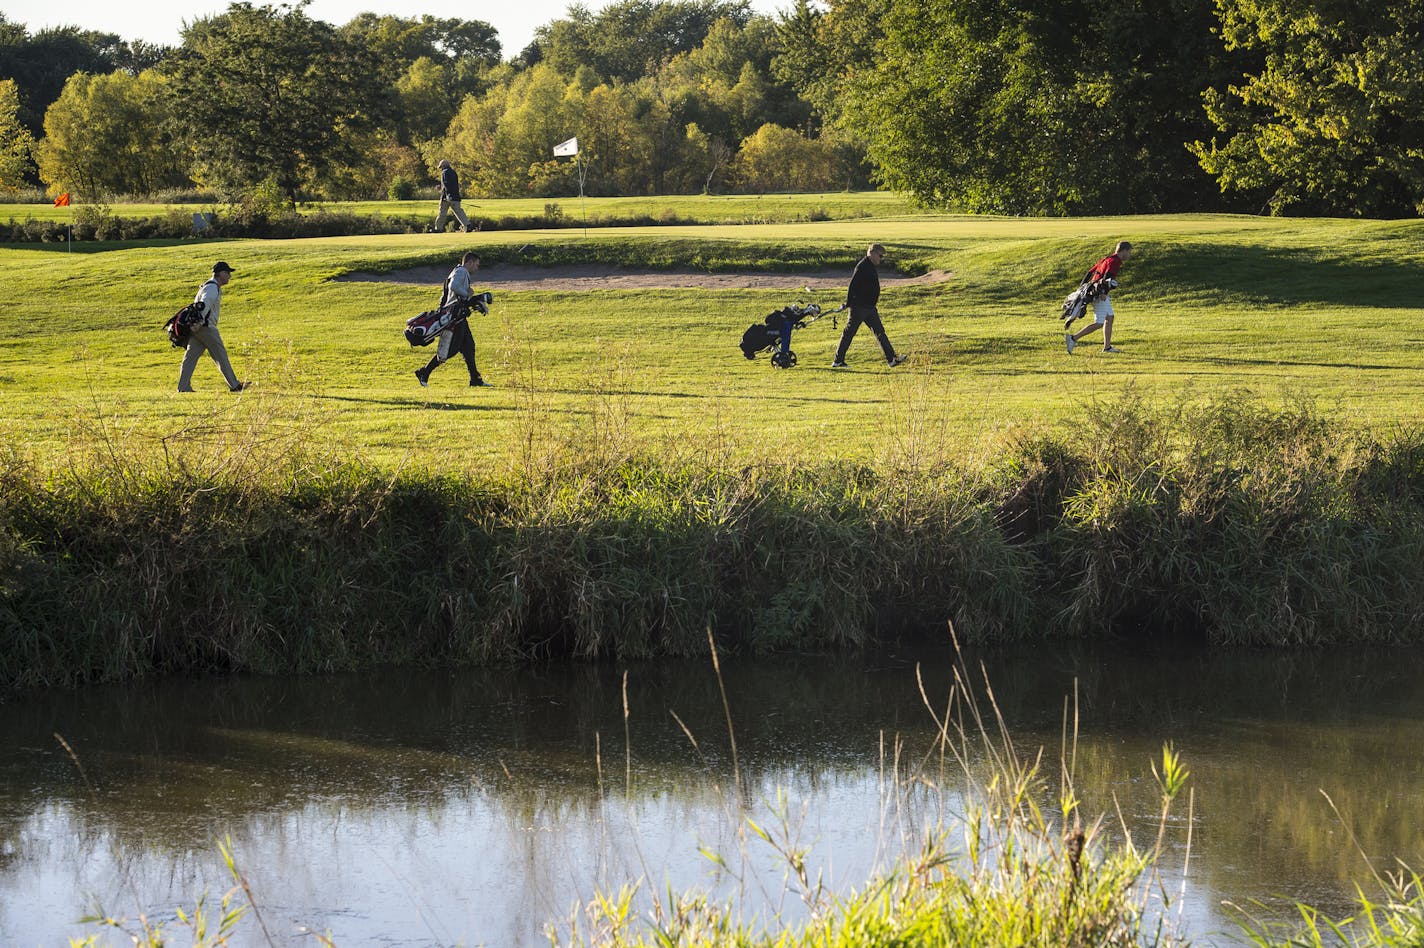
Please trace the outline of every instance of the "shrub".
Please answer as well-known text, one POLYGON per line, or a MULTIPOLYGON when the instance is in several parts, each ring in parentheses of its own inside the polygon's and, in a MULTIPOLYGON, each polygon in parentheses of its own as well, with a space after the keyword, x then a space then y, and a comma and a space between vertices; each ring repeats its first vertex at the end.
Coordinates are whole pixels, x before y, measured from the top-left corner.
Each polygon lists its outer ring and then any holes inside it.
POLYGON ((408 201, 414 198, 416 187, 415 182, 403 176, 393 178, 387 190, 387 196, 389 200, 398 201, 408 201))

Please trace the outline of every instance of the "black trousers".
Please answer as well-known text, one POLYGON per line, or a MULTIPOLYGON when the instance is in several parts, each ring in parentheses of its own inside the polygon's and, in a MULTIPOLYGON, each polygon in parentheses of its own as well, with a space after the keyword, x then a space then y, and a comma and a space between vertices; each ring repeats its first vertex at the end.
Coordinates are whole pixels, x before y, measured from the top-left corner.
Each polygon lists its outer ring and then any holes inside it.
POLYGON ((887 362, 894 359, 896 353, 885 332, 876 307, 851 306, 850 315, 841 337, 835 358, 835 362, 844 362, 848 349, 862 322, 871 330, 879 343, 887 362))
POLYGON ((471 381, 479 379, 480 375, 476 363, 475 343, 467 321, 461 321, 451 330, 448 345, 443 338, 437 345, 437 353, 426 366, 425 371, 427 375, 457 353, 463 356, 468 369, 471 381))

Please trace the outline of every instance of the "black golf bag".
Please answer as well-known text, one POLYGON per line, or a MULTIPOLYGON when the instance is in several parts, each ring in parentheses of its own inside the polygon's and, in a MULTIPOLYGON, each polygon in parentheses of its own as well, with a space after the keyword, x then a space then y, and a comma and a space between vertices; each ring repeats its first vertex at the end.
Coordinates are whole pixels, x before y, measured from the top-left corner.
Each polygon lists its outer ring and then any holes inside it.
POLYGON ((803 327, 821 316, 821 308, 816 304, 803 305, 798 303, 770 313, 761 323, 754 323, 744 333, 739 347, 747 360, 754 360, 757 354, 768 350, 772 351, 771 364, 777 368, 789 368, 796 365, 797 357, 790 347, 791 331, 803 327))
POLYGON ((492 300, 492 293, 486 292, 474 296, 469 300, 458 298, 437 310, 424 312, 407 320, 404 332, 405 337, 412 346, 425 346, 438 339, 440 333, 468 319, 471 312, 487 313, 492 300))
POLYGON ((206 304, 196 301, 185 306, 181 309, 164 324, 163 328, 167 333, 171 343, 176 348, 185 348, 190 337, 193 326, 206 324, 206 304))
POLYGON ((1070 327, 1074 321, 1083 316, 1090 304, 1107 296, 1110 291, 1118 286, 1118 281, 1110 278, 1104 278, 1090 281, 1091 270, 1080 284, 1065 300, 1062 306, 1062 314, 1065 329, 1070 327))

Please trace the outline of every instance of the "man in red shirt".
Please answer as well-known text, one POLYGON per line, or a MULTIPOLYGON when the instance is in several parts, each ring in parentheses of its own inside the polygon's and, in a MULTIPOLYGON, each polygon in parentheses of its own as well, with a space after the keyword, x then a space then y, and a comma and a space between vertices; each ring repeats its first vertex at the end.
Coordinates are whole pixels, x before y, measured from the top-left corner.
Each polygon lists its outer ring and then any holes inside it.
MULTIPOLYGON (((1096 321, 1076 334, 1065 333, 1066 350, 1071 354, 1080 340, 1094 332, 1100 325, 1103 330, 1103 352, 1115 353, 1122 351, 1111 344, 1114 313, 1109 294, 1105 292, 1092 301, 1096 321)), ((1085 284, 1104 279, 1115 279, 1122 265, 1132 254, 1132 245, 1126 241, 1120 241, 1114 252, 1096 263, 1085 279, 1085 284)))

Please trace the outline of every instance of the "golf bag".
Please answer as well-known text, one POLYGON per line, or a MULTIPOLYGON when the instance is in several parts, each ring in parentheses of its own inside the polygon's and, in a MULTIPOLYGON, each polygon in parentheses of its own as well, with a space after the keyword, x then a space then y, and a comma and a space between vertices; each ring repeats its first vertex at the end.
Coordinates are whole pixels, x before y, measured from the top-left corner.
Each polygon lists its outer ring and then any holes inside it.
POLYGON ((797 357, 790 347, 792 329, 803 328, 821 316, 821 308, 816 304, 803 305, 798 303, 785 307, 770 314, 760 323, 754 323, 744 333, 739 347, 747 360, 753 360, 758 353, 771 350, 771 364, 777 368, 790 368, 797 364, 797 357))
POLYGON ((176 348, 185 348, 191 335, 191 328, 196 325, 206 324, 206 307, 204 303, 196 301, 185 306, 176 313, 164 324, 163 328, 167 333, 171 343, 176 348))
POLYGON ((1090 281, 1087 276, 1065 300, 1062 306, 1062 314, 1065 328, 1071 327, 1072 323, 1085 314, 1090 304, 1107 296, 1110 291, 1118 286, 1118 281, 1110 278, 1106 278, 1090 281))
POLYGON ((469 300, 457 298, 440 309, 424 312, 407 320, 404 332, 405 337, 412 347, 428 345, 438 339, 441 333, 468 319, 473 310, 485 315, 492 300, 492 293, 486 292, 474 296, 469 300))

